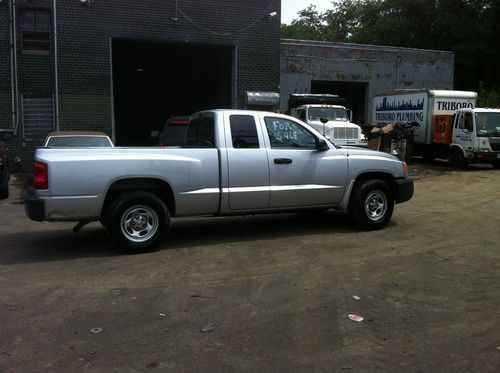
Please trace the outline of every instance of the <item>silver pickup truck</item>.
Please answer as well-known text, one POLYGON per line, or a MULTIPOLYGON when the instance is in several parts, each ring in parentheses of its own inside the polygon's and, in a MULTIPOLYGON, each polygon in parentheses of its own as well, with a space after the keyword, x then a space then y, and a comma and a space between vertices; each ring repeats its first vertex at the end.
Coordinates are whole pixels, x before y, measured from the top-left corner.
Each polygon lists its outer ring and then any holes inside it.
POLYGON ((74 221, 82 224, 98 220, 105 226, 110 237, 116 245, 129 252, 141 252, 151 250, 162 240, 169 230, 171 217, 240 215, 261 213, 335 209, 348 211, 355 223, 363 229, 383 228, 391 218, 395 204, 409 200, 413 194, 413 181, 408 178, 406 164, 391 155, 359 148, 335 147, 318 132, 299 120, 289 116, 274 113, 238 110, 209 110, 191 115, 184 148, 106 148, 38 149, 35 154, 34 173, 34 188, 27 196, 25 207, 28 218, 37 221, 74 221))

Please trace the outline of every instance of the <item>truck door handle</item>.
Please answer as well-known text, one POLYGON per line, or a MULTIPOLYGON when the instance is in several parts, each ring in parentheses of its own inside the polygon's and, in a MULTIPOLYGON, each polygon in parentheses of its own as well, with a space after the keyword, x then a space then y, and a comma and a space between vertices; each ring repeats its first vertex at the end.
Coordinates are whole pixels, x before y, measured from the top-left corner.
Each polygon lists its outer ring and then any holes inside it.
POLYGON ((292 163, 292 159, 284 158, 275 158, 274 161, 275 164, 290 164, 292 163))

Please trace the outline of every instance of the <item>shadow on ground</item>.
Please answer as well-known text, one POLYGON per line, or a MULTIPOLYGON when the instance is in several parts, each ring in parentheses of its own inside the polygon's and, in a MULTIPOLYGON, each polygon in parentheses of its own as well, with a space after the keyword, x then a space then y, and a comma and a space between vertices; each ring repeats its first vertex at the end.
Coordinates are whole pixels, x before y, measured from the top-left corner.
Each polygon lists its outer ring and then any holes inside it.
MULTIPOLYGON (((224 244, 242 243, 257 240, 268 240, 322 234, 346 233, 351 234, 359 233, 358 229, 352 224, 347 214, 341 212, 329 211, 318 213, 261 215, 256 216, 184 219, 174 220, 169 235, 160 246, 159 250, 166 250, 224 244)), ((57 230, 13 233, 3 235, 2 254, 0 258, 0 264, 6 265, 22 262, 38 262, 62 260, 90 257, 107 257, 124 254, 116 250, 109 240, 105 230, 97 224, 85 227, 78 233, 73 233, 70 228, 57 230)))

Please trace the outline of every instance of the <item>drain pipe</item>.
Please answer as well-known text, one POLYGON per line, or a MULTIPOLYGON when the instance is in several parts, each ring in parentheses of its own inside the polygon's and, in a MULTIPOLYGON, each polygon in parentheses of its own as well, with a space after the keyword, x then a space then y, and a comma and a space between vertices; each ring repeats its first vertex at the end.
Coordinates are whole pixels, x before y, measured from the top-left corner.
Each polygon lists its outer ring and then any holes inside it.
POLYGON ((13 27, 12 0, 9 0, 8 6, 9 8, 9 26, 10 36, 9 40, 10 42, 10 56, 11 78, 11 108, 12 128, 15 128, 15 121, 16 115, 15 111, 16 107, 15 106, 15 94, 14 71, 14 56, 13 33, 13 27))
POLYGON ((10 54, 11 76, 11 112, 12 128, 14 132, 14 137, 17 133, 18 121, 18 91, 17 68, 17 43, 16 20, 16 0, 9 0, 8 7, 9 5, 10 41, 10 54))
POLYGON ((57 9, 56 0, 53 0, 53 28, 54 38, 53 36, 54 44, 54 74, 55 96, 55 123, 56 131, 60 131, 59 124, 59 98, 58 75, 58 60, 57 27, 57 15, 56 17, 57 9))

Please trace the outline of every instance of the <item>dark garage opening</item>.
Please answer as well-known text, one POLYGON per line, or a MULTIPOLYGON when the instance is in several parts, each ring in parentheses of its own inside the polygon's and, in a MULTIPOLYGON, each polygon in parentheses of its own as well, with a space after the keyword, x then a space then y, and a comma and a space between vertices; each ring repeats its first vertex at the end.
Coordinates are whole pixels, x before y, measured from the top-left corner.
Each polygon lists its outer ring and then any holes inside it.
POLYGON ((368 83, 350 82, 326 81, 311 81, 311 93, 316 94, 335 94, 346 99, 345 106, 353 111, 353 122, 359 124, 365 124, 366 96, 368 83))
POLYGON ((159 130, 170 116, 190 115, 199 110, 219 108, 231 108, 233 47, 229 46, 154 43, 125 40, 113 40, 112 46, 113 66, 113 91, 115 122, 116 144, 120 146, 136 146, 153 145, 149 135, 152 130, 159 130))

